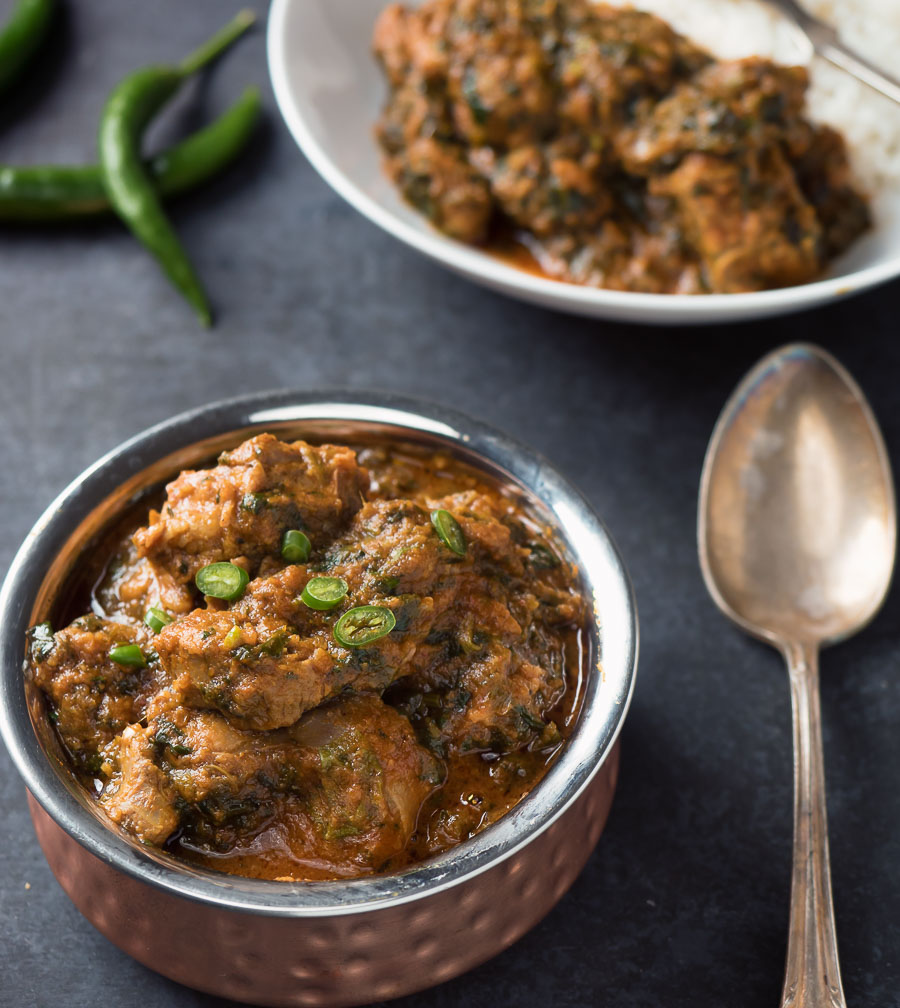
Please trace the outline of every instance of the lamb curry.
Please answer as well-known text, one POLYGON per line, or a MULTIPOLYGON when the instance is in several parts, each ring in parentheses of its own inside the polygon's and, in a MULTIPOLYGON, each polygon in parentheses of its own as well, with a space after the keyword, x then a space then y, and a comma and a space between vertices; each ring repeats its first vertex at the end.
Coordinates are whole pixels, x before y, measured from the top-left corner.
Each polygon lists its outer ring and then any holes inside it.
POLYGON ((342 446, 286 442, 263 433, 222 454, 214 466, 180 473, 146 523, 114 541, 86 613, 56 632, 47 622, 31 629, 28 665, 75 772, 111 820, 146 844, 221 871, 256 877, 303 880, 349 877, 396 869, 447 849, 498 819, 540 780, 577 714, 586 610, 576 571, 520 496, 458 460, 409 445, 342 446))
POLYGON ((828 126, 813 124, 805 116, 806 70, 758 58, 719 62, 651 13, 584 0, 429 0, 413 10, 393 3, 384 10, 375 27, 374 46, 390 91, 376 130, 387 173, 408 201, 449 237, 486 248, 551 278, 598 287, 654 293, 733 293, 801 284, 814 279, 871 224, 867 201, 854 186, 843 137, 828 126))

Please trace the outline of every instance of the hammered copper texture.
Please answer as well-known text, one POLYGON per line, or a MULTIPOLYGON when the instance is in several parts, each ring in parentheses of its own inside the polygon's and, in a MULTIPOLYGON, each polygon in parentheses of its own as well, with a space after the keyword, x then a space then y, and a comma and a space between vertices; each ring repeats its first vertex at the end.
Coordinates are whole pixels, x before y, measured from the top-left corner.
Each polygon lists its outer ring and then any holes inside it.
POLYGON ((351 1006, 402 996, 449 979, 499 953, 537 923, 572 885, 598 840, 609 812, 617 778, 619 749, 617 744, 584 793, 552 826, 504 862, 455 887, 395 906, 332 917, 290 918, 241 913, 181 898, 140 882, 102 862, 63 831, 32 798, 29 802, 38 839, 57 880, 85 917, 118 947, 145 965, 183 984, 227 998, 269 1006, 351 1006))

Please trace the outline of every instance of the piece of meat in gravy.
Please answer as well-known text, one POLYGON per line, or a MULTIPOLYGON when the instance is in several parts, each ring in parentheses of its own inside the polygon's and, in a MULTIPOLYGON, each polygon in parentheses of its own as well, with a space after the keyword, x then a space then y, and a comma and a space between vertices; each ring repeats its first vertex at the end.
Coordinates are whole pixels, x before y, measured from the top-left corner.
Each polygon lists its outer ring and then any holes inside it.
MULTIPOLYGON (((415 615, 408 599, 378 597, 378 602, 394 610, 398 625, 390 635, 364 648, 348 649, 338 644, 331 629, 339 613, 323 613, 305 607, 298 598, 311 574, 305 566, 291 566, 270 577, 251 582, 244 597, 229 610, 198 610, 164 628, 154 641, 162 663, 173 678, 175 690, 187 706, 217 709, 237 726, 265 730, 291 725, 305 712, 344 690, 382 690, 403 671, 416 650, 416 627, 428 619, 429 600, 415 599, 415 615)), ((354 597, 354 603, 366 604, 367 597, 354 597)))
POLYGON ((413 138, 396 154, 386 158, 385 169, 408 201, 425 215, 436 227, 460 241, 479 244, 487 238, 493 211, 489 185, 470 165, 459 145, 431 136, 413 138))
POLYGON ((160 845, 180 826, 190 826, 191 842, 213 850, 228 849, 264 827, 278 810, 280 823, 293 823, 290 839, 296 859, 358 864, 362 870, 376 867, 403 849, 413 831, 422 801, 444 780, 443 764, 417 742, 408 721, 374 695, 347 696, 317 708, 289 729, 263 733, 237 730, 218 714, 164 704, 145 728, 130 726, 106 750, 106 769, 109 778, 99 800, 109 815, 145 842, 160 845))
POLYGON ((428 593, 432 604, 430 627, 416 650, 416 670, 397 683, 395 695, 425 742, 437 752, 493 750, 507 752, 533 743, 552 744, 559 732, 547 716, 564 691, 564 669, 548 628, 576 622, 583 617, 582 601, 570 591, 539 582, 529 588, 524 581, 531 551, 513 541, 511 529, 500 520, 503 511, 478 492, 468 491, 432 501, 433 507, 447 509, 456 517, 467 543, 465 556, 454 555, 434 534, 427 510, 409 502, 395 501, 367 505, 357 516, 342 546, 355 560, 344 559, 340 569, 365 592, 370 579, 401 592, 428 593), (354 539, 355 530, 368 532, 354 539))
POLYGON ((355 453, 347 447, 328 445, 314 446, 301 441, 287 443, 264 433, 219 456, 219 464, 210 469, 183 472, 167 488, 167 498, 159 512, 151 512, 150 525, 135 532, 134 541, 140 555, 151 558, 184 583, 190 582, 200 568, 214 562, 242 559, 252 575, 266 556, 278 556, 284 531, 295 528, 305 530, 314 546, 334 536, 359 507, 368 484, 367 473, 357 463, 355 453))
POLYGON ((582 0, 574 0, 564 6, 566 24, 557 53, 558 117, 567 132, 574 127, 600 148, 615 145, 618 129, 632 120, 642 100, 663 97, 678 81, 686 79, 711 61, 708 54, 678 34, 664 21, 650 13, 582 0))
POLYGON ((151 606, 158 606, 171 616, 189 613, 195 607, 195 593, 191 586, 178 579, 168 570, 150 558, 138 556, 136 545, 130 539, 112 560, 103 579, 97 589, 97 598, 104 612, 111 616, 120 617, 140 623, 151 606))
POLYGON ((79 770, 96 774, 100 768, 102 748, 127 726, 141 717, 148 698, 154 693, 163 674, 156 665, 151 670, 115 663, 109 653, 119 644, 146 644, 150 634, 143 628, 87 615, 76 620, 69 626, 52 635, 45 623, 30 631, 30 649, 34 681, 50 700, 50 714, 69 753, 79 770))
POLYGON ((99 798, 100 805, 112 820, 122 826, 144 843, 158 846, 163 844, 178 826, 179 818, 175 805, 175 794, 165 775, 155 762, 155 748, 151 729, 136 724, 128 726, 105 747, 101 773, 107 778, 99 798))
POLYGON ((651 192, 675 199, 682 225, 700 254, 708 289, 727 293, 756 290, 810 282, 822 267, 823 231, 814 211, 800 191, 794 173, 777 147, 748 152, 738 161, 705 154, 689 154, 673 172, 651 179, 651 192))
POLYGON ((805 68, 780 66, 761 58, 753 57, 747 59, 714 63, 691 80, 680 84, 671 95, 652 107, 636 126, 621 132, 618 145, 625 170, 640 176, 671 170, 689 153, 703 153, 732 158, 776 144, 786 144, 790 149, 805 142, 808 130, 802 119, 808 76, 805 68))
POLYGON ((361 871, 376 870, 402 851, 416 827, 419 810, 430 793, 444 781, 445 766, 418 743, 408 720, 375 696, 357 696, 337 701, 309 713, 289 732, 301 750, 308 774, 306 790, 302 792, 299 807, 307 820, 315 856, 331 865, 352 862, 361 871))
POLYGON ((497 156, 489 147, 473 152, 471 159, 489 180, 492 194, 501 209, 512 222, 541 236, 578 229, 597 228, 612 209, 612 201, 605 174, 609 169, 601 150, 592 150, 585 138, 573 133, 544 144, 523 145, 497 156))
POLYGON ((821 126, 810 127, 810 137, 795 165, 798 184, 804 195, 813 207, 822 224, 826 256, 837 256, 871 226, 872 216, 867 200, 854 186, 846 144, 842 136, 831 127, 821 126))

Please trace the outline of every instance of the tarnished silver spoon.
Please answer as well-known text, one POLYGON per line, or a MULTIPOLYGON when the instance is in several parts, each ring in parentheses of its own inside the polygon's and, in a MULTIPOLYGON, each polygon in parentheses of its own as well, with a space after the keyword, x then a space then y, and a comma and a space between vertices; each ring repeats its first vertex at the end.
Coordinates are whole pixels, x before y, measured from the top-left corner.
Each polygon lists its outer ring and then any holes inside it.
POLYGON ((836 944, 829 864, 818 676, 818 650, 851 635, 872 619, 889 587, 896 547, 895 497, 889 463, 879 428, 861 391, 843 367, 818 347, 798 344, 781 348, 764 358, 742 381, 721 413, 707 450, 700 487, 698 534, 700 563, 707 587, 720 609, 746 631, 778 648, 788 664, 792 701, 794 753, 794 842, 790 921, 782 1008, 845 1008, 836 944))

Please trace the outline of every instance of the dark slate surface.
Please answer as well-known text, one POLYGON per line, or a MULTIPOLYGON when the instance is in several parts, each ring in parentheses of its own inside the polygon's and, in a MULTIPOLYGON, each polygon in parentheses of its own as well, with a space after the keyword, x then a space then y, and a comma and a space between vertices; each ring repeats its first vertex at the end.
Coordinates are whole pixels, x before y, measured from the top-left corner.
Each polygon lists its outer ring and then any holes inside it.
MULTIPOLYGON (((701 330, 661 330, 587 321, 545 312, 482 291, 419 258, 363 220, 320 181, 282 127, 268 90, 260 32, 230 57, 190 107, 167 119, 164 133, 220 108, 249 80, 266 87, 269 122, 250 155, 221 181, 176 208, 177 226, 220 311, 216 329, 202 332, 138 246, 114 224, 80 230, 4 231, 0 240, 0 570, 52 495, 103 452, 149 424, 208 400, 256 389, 342 385, 412 392, 464 410, 514 434, 546 454, 586 492, 615 534, 636 584, 643 634, 639 683, 623 736, 623 769, 608 829, 574 889, 536 929, 498 959, 433 991, 399 1002, 407 1008, 514 1005, 769 1008, 778 1001, 783 967, 790 862, 791 762, 787 681, 777 656, 728 627, 704 592, 695 557, 695 498, 704 447, 719 408, 742 373, 766 350, 795 338, 816 339, 841 357, 867 390, 900 470, 898 284, 813 313, 769 322, 701 330)), ((854 1008, 900 1005, 900 709, 898 592, 864 635, 824 655, 823 697, 835 898, 846 994, 854 1008)), ((133 962, 96 933, 75 911, 50 874, 33 838, 22 788, 5 752, 0 752, 0 978, 0 1004, 12 1005, 205 1006, 224 1003, 177 986, 133 962)), ((134 66, 180 54, 220 23, 230 7, 215 2, 95 3, 72 3, 40 72, 1 117, 3 161, 90 159, 97 115, 108 88, 134 66)))

